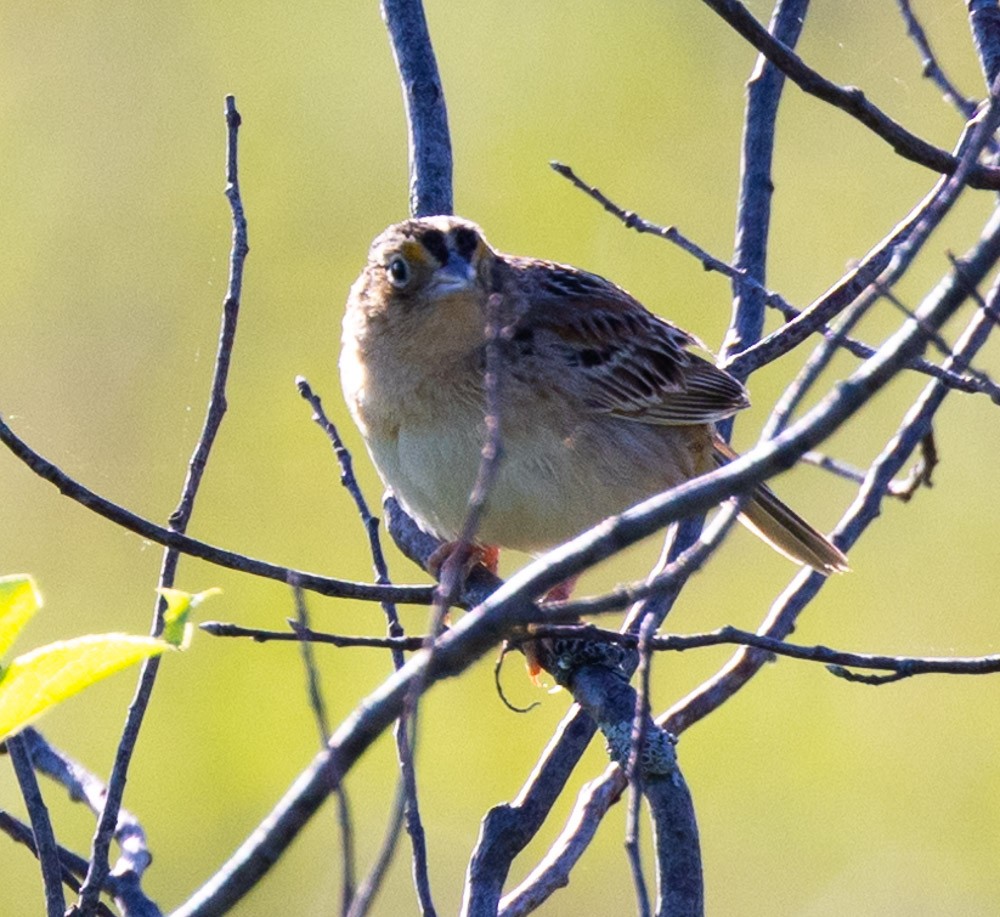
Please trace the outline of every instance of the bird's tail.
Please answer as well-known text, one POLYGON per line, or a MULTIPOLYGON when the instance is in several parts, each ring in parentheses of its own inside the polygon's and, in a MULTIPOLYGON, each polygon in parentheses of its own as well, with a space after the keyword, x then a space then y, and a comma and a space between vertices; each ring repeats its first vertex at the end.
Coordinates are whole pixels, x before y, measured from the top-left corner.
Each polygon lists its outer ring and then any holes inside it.
MULTIPOLYGON (((825 575, 849 570, 848 558, 827 538, 778 498, 776 494, 766 485, 759 485, 753 492, 751 499, 744 507, 740 517, 742 523, 779 552, 796 562, 807 565, 825 575)), ((738 456, 721 438, 714 441, 714 460, 718 466, 722 466, 738 456)))

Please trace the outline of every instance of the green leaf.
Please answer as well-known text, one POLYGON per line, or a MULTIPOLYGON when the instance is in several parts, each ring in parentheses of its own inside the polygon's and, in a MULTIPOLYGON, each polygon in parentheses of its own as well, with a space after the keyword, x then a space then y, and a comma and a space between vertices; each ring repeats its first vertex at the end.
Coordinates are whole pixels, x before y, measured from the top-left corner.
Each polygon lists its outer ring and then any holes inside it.
POLYGON ((172 648, 171 644, 156 638, 119 634, 84 636, 47 645, 17 657, 0 674, 0 740, 26 726, 54 705, 96 682, 139 661, 172 648))
POLYGON ((28 575, 10 575, 0 577, 0 659, 10 649, 21 630, 42 605, 41 596, 32 577, 28 575))
POLYGON ((164 614, 164 629, 161 638, 176 647, 183 649, 190 643, 192 627, 189 621, 190 613, 206 599, 222 592, 220 588, 213 588, 194 594, 171 588, 163 588, 158 590, 168 606, 164 614))

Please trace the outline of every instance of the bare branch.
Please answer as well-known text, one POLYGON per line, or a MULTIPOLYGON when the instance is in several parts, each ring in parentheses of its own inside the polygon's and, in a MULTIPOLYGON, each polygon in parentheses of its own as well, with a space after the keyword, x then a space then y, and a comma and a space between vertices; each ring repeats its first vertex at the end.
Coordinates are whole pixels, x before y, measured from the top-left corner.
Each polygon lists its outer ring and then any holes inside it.
POLYGON ((970 25, 987 87, 993 86, 1000 74, 1000 12, 996 0, 967 0, 970 25))
MULTIPOLYGON (((142 890, 142 879, 152 860, 144 830, 136 817, 126 809, 120 807, 114 832, 114 839, 120 850, 119 862, 115 873, 106 877, 103 888, 112 894, 124 913, 132 917, 159 917, 160 909, 142 890)), ((84 802, 93 813, 100 815, 107 792, 106 783, 60 750, 52 746, 36 729, 29 727, 21 733, 29 749, 35 769, 62 785, 68 792, 72 800, 84 802)), ((80 874, 86 874, 86 865, 80 874)))
POLYGON ((34 450, 11 430, 0 415, 0 441, 36 474, 54 485, 65 495, 117 525, 151 541, 220 566, 285 583, 294 577, 302 588, 323 595, 374 601, 394 601, 411 604, 430 605, 434 589, 429 586, 385 586, 356 583, 280 566, 217 547, 156 524, 108 500, 74 480, 34 450))
POLYGON ((649 648, 649 640, 656 628, 656 617, 648 614, 640 624, 637 646, 639 659, 638 674, 639 688, 635 693, 635 702, 632 723, 628 758, 624 769, 629 786, 625 839, 624 843, 636 896, 637 910, 641 917, 650 917, 650 904, 641 862, 639 814, 644 786, 641 759, 646 740, 647 724, 651 722, 650 687, 651 654, 649 648))
MULTIPOLYGON (((341 842, 341 868, 342 872, 341 911, 347 912, 356 890, 354 836, 349 798, 341 780, 336 779, 332 790, 337 802, 337 820, 341 842)), ((316 723, 320 748, 325 747, 329 739, 330 731, 327 709, 320 682, 319 671, 313 651, 312 641, 300 640, 299 644, 301 657, 306 676, 308 698, 316 723)), ((301 630, 309 630, 309 614, 303 590, 292 583, 293 598, 296 611, 296 623, 301 630)))
POLYGON ((998 107, 994 95, 989 105, 967 124, 957 147, 961 158, 961 166, 953 175, 941 178, 929 193, 892 232, 843 280, 811 305, 798 317, 728 361, 725 367, 731 371, 747 373, 789 351, 861 296, 873 297, 878 294, 870 289, 877 279, 883 286, 892 284, 905 270, 928 237, 948 212, 965 186, 970 171, 984 145, 990 140, 996 128, 998 107))
MULTIPOLYGON (((793 306, 778 293, 768 289, 746 273, 715 257, 682 234, 675 226, 664 226, 648 221, 633 211, 622 208, 605 195, 600 189, 583 181, 570 166, 552 161, 551 167, 594 200, 629 228, 641 234, 647 233, 671 242, 700 261, 705 270, 717 272, 730 279, 735 289, 752 291, 763 299, 766 305, 779 311, 788 323, 804 313, 793 306)), ((958 391, 985 394, 1000 405, 1000 386, 982 373, 963 375, 950 372, 922 357, 915 357, 906 368, 942 380, 958 391)), ((819 322, 813 330, 860 359, 868 359, 877 352, 876 348, 836 331, 827 322, 819 322)), ((832 316, 846 305, 844 299, 838 297, 832 316)), ((862 291, 855 282, 849 288, 855 298, 862 291)), ((838 284, 827 295, 843 292, 838 284)), ((856 275, 852 272, 842 284, 856 275)))
MULTIPOLYGON (((352 917, 364 914, 379 889, 385 870, 390 862, 399 836, 398 821, 405 812, 407 831, 411 839, 415 881, 419 899, 430 903, 430 890, 425 835, 420 815, 412 746, 405 718, 401 718, 393 728, 403 794, 400 806, 393 807, 384 847, 376 858, 374 866, 344 910, 352 917)), ((336 428, 326 415, 319 396, 314 394, 307 381, 300 377, 295 381, 301 395, 312 407, 314 420, 329 438, 341 469, 341 482, 353 498, 368 536, 377 583, 390 584, 388 570, 378 533, 378 520, 370 511, 353 472, 353 461, 336 428)), ((405 633, 393 602, 383 601, 382 607, 388 623, 390 639, 402 640, 405 633)), ((399 670, 405 662, 401 648, 391 644, 393 668, 399 670)))
MULTIPOLYGON (((858 87, 840 87, 809 67, 787 47, 769 34, 738 0, 703 0, 706 4, 804 91, 851 115, 888 143, 898 155, 945 175, 953 174, 959 166, 958 158, 920 138, 892 119, 867 99, 858 87)), ((1000 168, 974 164, 969 170, 968 183, 973 188, 1000 190, 1000 168)))
MULTIPOLYGON (((26 847, 33 855, 38 856, 33 833, 31 828, 4 810, 0 809, 0 831, 16 842, 26 847)), ((75 893, 79 890, 80 884, 76 877, 86 874, 88 864, 86 860, 63 847, 57 846, 61 867, 62 882, 75 893)), ((111 911, 103 902, 99 902, 97 913, 102 917, 114 917, 111 911)), ((109 876, 105 887, 110 891, 114 884, 114 877, 109 876)))
POLYGON ((950 102, 967 121, 972 117, 977 106, 975 101, 964 96, 947 76, 939 64, 928 39, 926 33, 913 10, 910 0, 896 0, 909 35, 920 54, 923 66, 923 75, 934 83, 941 92, 946 101, 950 102))
POLYGON ((505 298, 495 292, 488 297, 486 308, 484 388, 485 398, 483 423, 486 431, 475 481, 469 495, 464 523, 455 545, 441 569, 441 585, 438 595, 438 612, 443 616, 455 601, 462 586, 466 564, 486 509, 487 499, 496 481, 503 455, 501 400, 503 365, 500 346, 505 316, 501 314, 501 307, 505 305, 505 298))
POLYGON ((557 889, 566 885, 572 868, 590 843, 605 813, 619 797, 626 784, 622 770, 613 764, 603 775, 587 784, 578 796, 576 804, 562 833, 548 849, 544 858, 521 884, 502 899, 498 917, 521 917, 534 911, 557 889))
MULTIPOLYGON (((771 172, 776 118, 785 80, 781 70, 760 54, 748 83, 747 105, 744 118, 741 159, 741 182, 737 213, 733 266, 742 273, 758 281, 762 290, 766 277, 767 255, 772 196, 774 188, 771 172)), ((765 303, 757 288, 733 283, 733 314, 721 354, 724 359, 759 340, 764 326, 765 303)), ((804 25, 809 0, 780 0, 775 7, 768 33, 789 49, 794 48, 804 25)), ((726 439, 732 426, 731 421, 721 426, 726 439)))
POLYGON ((59 853, 47 807, 42 796, 35 776, 30 749, 21 735, 13 735, 6 740, 6 745, 20 789, 30 817, 35 847, 41 870, 48 917, 62 917, 66 909, 62 886, 59 853))
POLYGON ((557 729, 526 783, 513 802, 493 807, 483 819, 479 837, 468 867, 461 917, 476 917, 497 914, 503 887, 514 859, 537 833, 597 729, 596 724, 578 705, 573 705, 557 729))
MULTIPOLYGON (((725 626, 711 632, 685 635, 651 635, 648 641, 650 652, 683 652, 698 648, 723 645, 737 645, 763 650, 771 654, 824 665, 890 671, 906 677, 927 674, 979 675, 1000 673, 1000 653, 973 657, 930 657, 856 653, 818 645, 808 646, 791 643, 765 634, 751 632, 730 626, 725 626)), ((640 636, 586 625, 539 625, 532 631, 535 636, 551 639, 591 641, 638 649, 642 641, 640 636)))
MULTIPOLYGON (((387 585, 391 583, 385 558, 378 532, 379 520, 371 512, 354 474, 352 456, 342 440, 336 427, 329 419, 318 396, 304 377, 298 376, 295 381, 298 391, 311 407, 313 412, 312 419, 323 430, 330 442, 341 470, 341 482, 354 501, 369 540, 369 546, 378 585, 387 585)), ((391 600, 382 601, 383 611, 388 619, 390 635, 401 636, 403 631, 397 611, 391 600)), ((403 663, 400 659, 397 668, 403 663)))
MULTIPOLYGON (((382 885, 398 844, 399 830, 403 822, 406 802, 402 781, 391 806, 384 839, 370 869, 359 887, 349 908, 344 912, 346 917, 362 917, 369 912, 371 905, 382 885)), ((397 731, 404 727, 405 721, 400 719, 395 727, 397 731)))
MULTIPOLYGON (((938 460, 933 431, 930 431, 921 442, 921 456, 905 478, 893 480, 889 484, 886 495, 907 503, 921 486, 932 487, 931 477, 938 460)), ((810 452, 803 455, 802 460, 860 485, 866 481, 865 472, 841 460, 816 452, 810 452)))
POLYGON ((508 594, 504 603, 478 606, 436 641, 432 653, 425 648, 358 705, 355 712, 333 734, 327 747, 297 779, 265 820, 212 878, 174 913, 172 917, 204 917, 223 914, 260 880, 321 805, 330 790, 330 775, 344 775, 372 742, 400 716, 415 685, 425 691, 440 679, 459 674, 498 643, 515 627, 522 627, 538 614, 537 609, 518 595, 508 594))
MULTIPOLYGON (((872 465, 858 498, 838 526, 838 546, 848 549, 875 518, 888 487, 916 446, 929 430, 931 419, 949 390, 941 382, 931 382, 905 418, 902 428, 872 465)), ((658 721, 676 735, 716 708, 748 682, 766 661, 766 654, 751 649, 738 651, 719 673, 678 703, 658 721)), ((970 284, 978 283, 1000 255, 1000 209, 993 214, 980 242, 946 281, 939 284, 918 311, 922 318, 935 314, 951 314, 965 297, 970 284)), ((776 601, 757 632, 780 640, 789 634, 799 613, 823 585, 822 577, 802 571, 776 601)), ((985 308, 980 310, 956 346, 953 364, 959 367, 972 358, 996 323, 1000 288, 994 286, 985 308)), ((897 339, 916 331, 916 324, 897 332, 897 339)))
POLYGON ((381 8, 402 84, 409 138, 410 184, 410 214, 415 217, 453 213, 452 154, 444 95, 421 0, 382 0, 381 8))
POLYGON ((274 631, 250 628, 228 623, 208 621, 200 624, 200 628, 211 635, 218 637, 239 637, 248 638, 261 643, 275 641, 296 642, 305 641, 331 645, 344 648, 378 648, 414 652, 424 647, 427 637, 421 636, 386 637, 350 636, 320 632, 299 626, 296 622, 288 622, 293 625, 293 631, 274 631))
MULTIPOLYGON (((238 181, 238 138, 241 119, 234 98, 231 94, 225 98, 225 116, 227 128, 226 195, 231 208, 233 227, 229 277, 212 384, 204 425, 190 462, 178 505, 169 520, 171 529, 183 533, 188 525, 204 470, 227 407, 226 389, 241 300, 244 262, 249 250, 246 221, 238 181)), ((92 915, 108 867, 108 853, 116 824, 132 755, 156 679, 160 661, 159 656, 151 656, 142 663, 136 690, 128 711, 92 846, 90 868, 80 892, 79 907, 82 917, 92 915)), ((163 614, 167 606, 160 590, 172 587, 180 554, 176 549, 168 547, 164 554, 158 584, 158 597, 154 607, 151 634, 156 637, 163 631, 163 614)))

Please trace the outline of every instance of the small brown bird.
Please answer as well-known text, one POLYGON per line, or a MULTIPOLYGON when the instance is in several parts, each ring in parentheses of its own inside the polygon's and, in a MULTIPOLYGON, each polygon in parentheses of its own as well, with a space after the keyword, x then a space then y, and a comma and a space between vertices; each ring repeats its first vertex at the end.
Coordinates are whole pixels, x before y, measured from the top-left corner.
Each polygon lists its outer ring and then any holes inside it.
MULTIPOLYGON (((701 346, 694 336, 652 314, 628 293, 604 278, 567 265, 503 254, 490 247, 478 225, 455 216, 412 219, 389 227, 372 242, 367 265, 351 289, 344 321, 340 366, 344 395, 383 481, 422 526, 446 542, 456 540, 463 526, 484 440, 486 324, 487 299, 494 292, 502 295, 505 329, 501 344, 500 428, 503 456, 477 536, 479 546, 494 559, 497 546, 536 554, 651 496, 718 467, 734 456, 715 432, 714 424, 750 404, 742 383, 687 348, 701 346)), ((825 574, 848 569, 845 555, 762 485, 744 509, 742 520, 780 552, 825 574)))

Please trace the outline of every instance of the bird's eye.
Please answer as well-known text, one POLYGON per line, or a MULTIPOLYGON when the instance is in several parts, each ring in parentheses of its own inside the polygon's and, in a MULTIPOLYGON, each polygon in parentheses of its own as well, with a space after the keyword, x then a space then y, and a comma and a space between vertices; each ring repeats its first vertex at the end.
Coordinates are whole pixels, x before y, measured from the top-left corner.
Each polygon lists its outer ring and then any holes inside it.
POLYGON ((392 285, 397 288, 401 288, 407 285, 411 278, 411 269, 409 264, 402 256, 396 256, 387 265, 387 271, 389 279, 392 285))

